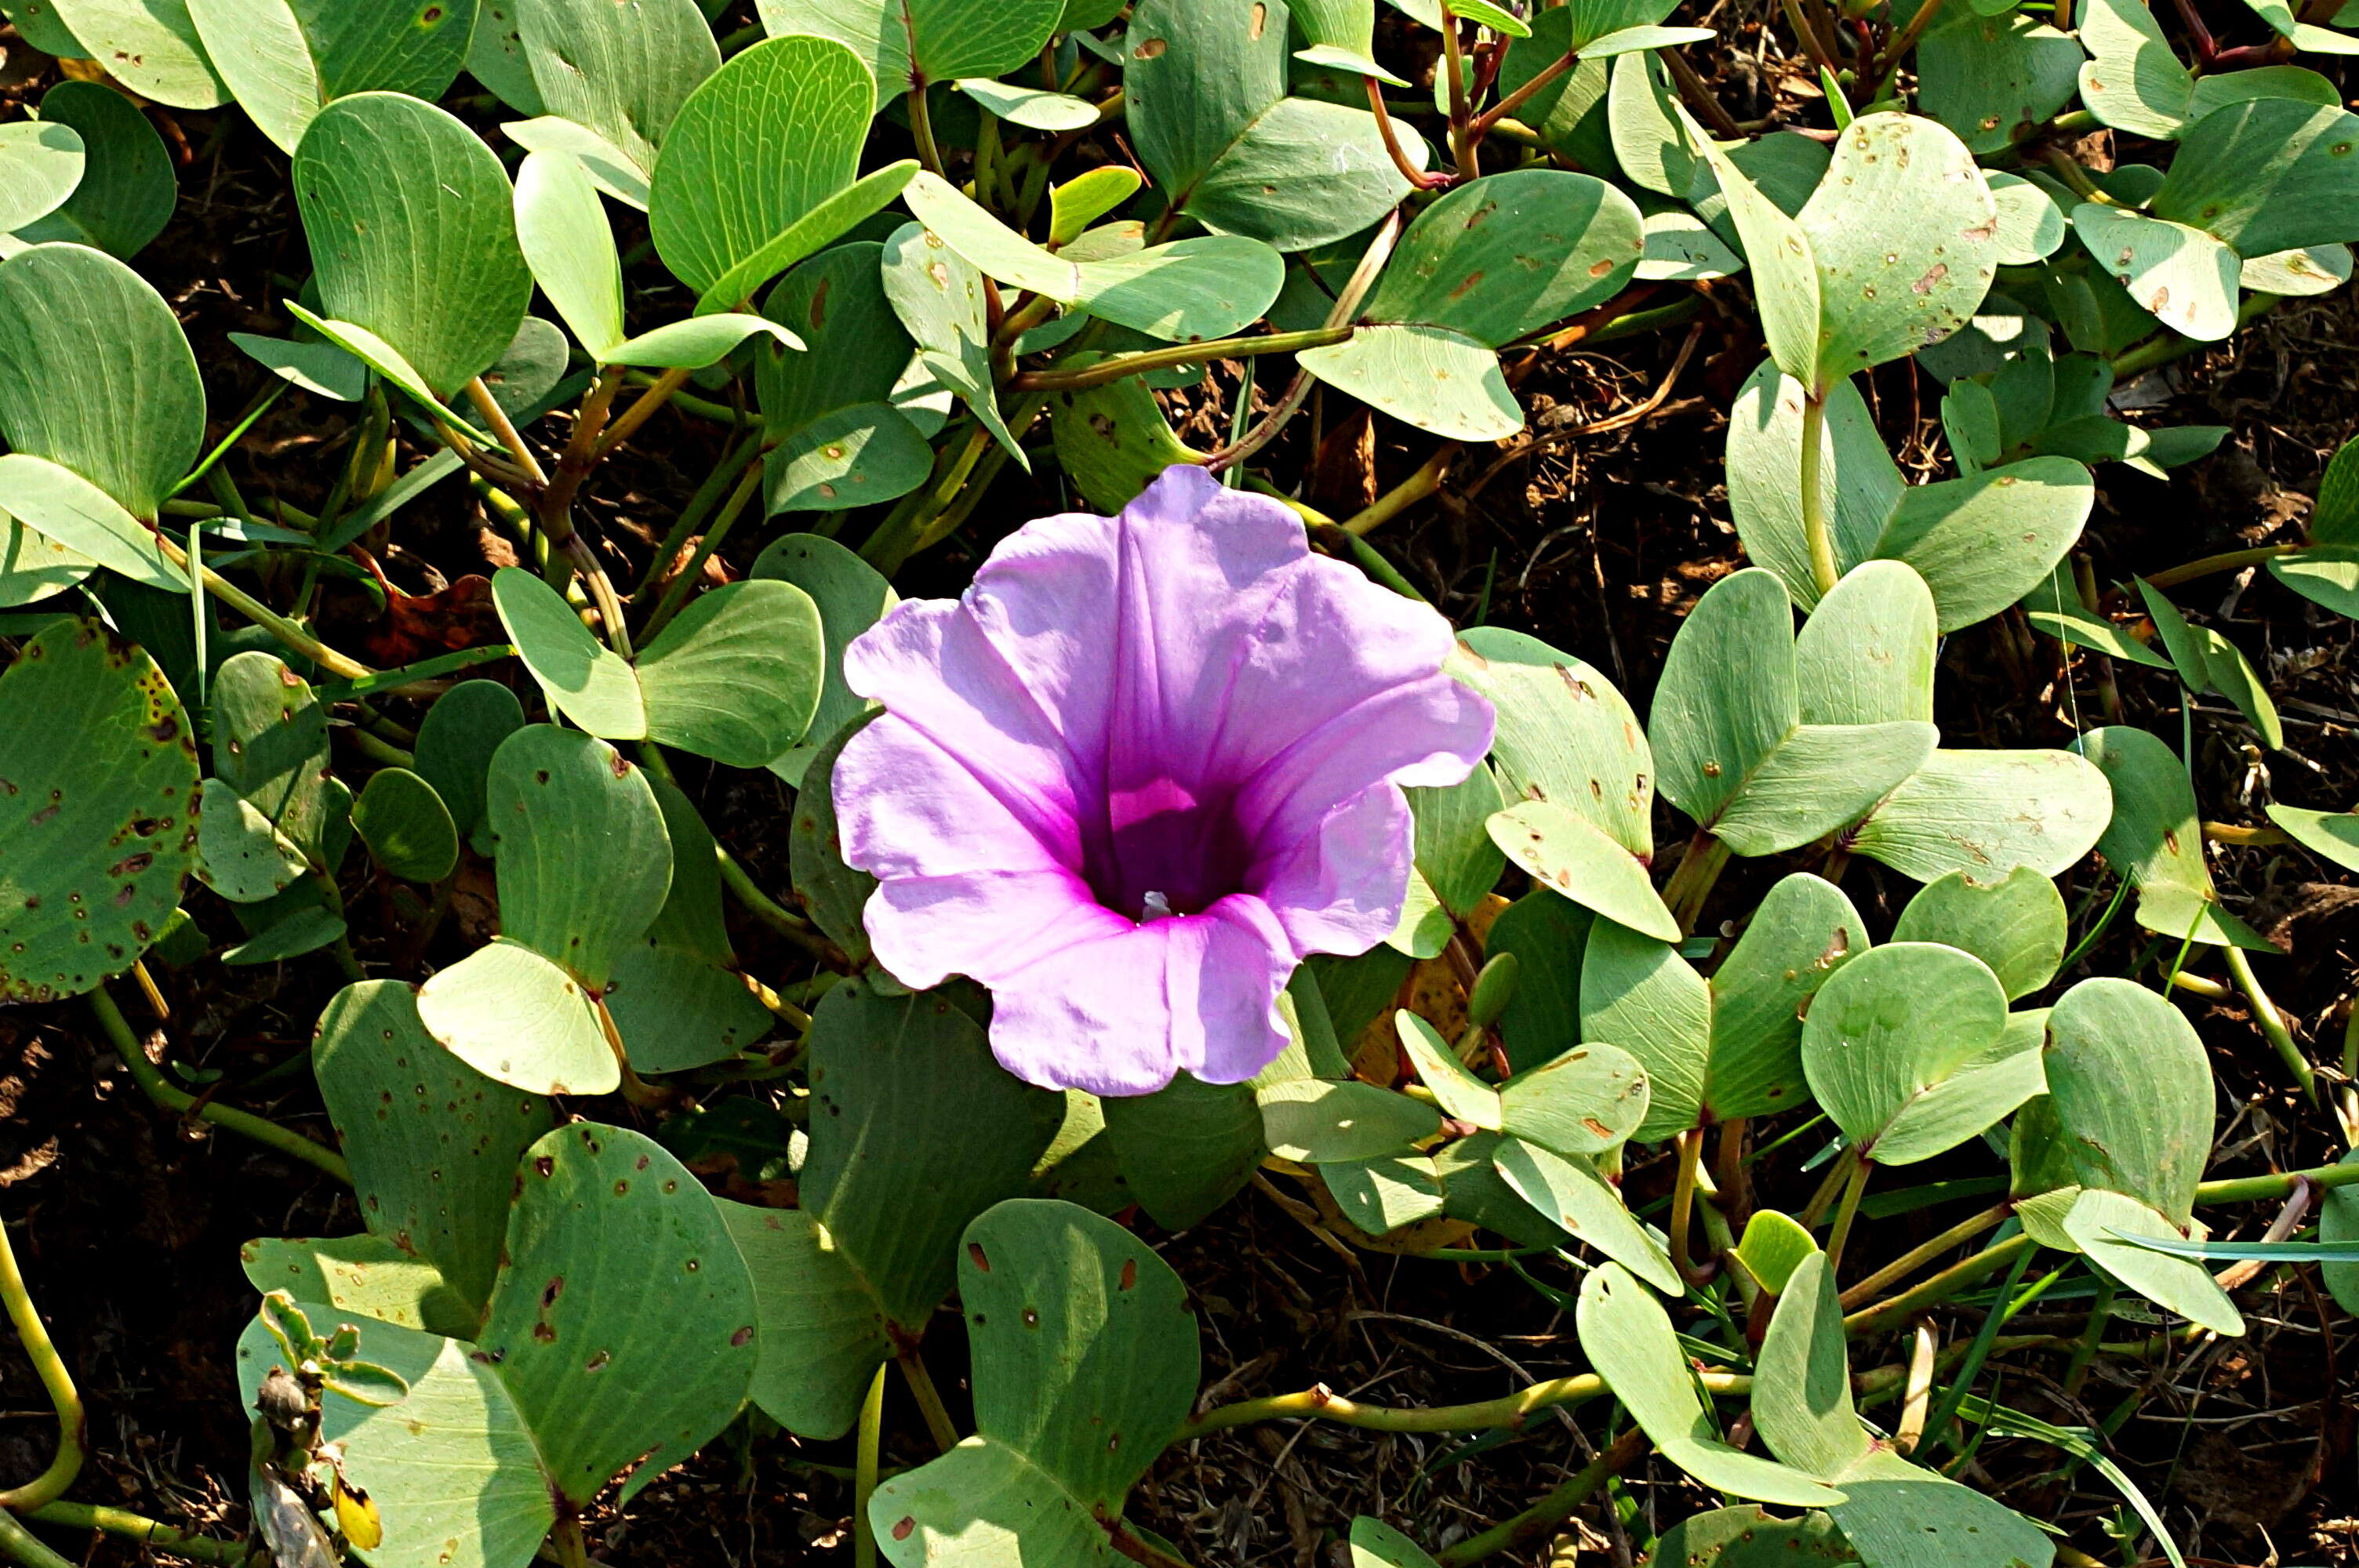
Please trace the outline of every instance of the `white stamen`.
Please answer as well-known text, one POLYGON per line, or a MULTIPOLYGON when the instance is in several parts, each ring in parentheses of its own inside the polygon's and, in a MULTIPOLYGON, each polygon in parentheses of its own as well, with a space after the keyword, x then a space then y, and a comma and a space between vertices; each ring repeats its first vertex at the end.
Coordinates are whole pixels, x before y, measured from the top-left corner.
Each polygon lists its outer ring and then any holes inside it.
POLYGON ((1172 918, 1175 914, 1166 894, 1158 891, 1148 891, 1144 896, 1142 914, 1139 921, 1141 925, 1162 919, 1172 918))

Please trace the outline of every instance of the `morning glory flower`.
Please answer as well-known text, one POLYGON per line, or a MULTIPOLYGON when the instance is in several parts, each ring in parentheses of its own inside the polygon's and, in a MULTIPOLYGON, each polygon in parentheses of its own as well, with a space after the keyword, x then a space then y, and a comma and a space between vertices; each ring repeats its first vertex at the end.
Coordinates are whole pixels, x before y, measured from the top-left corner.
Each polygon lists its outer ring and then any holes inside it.
POLYGON ((1002 542, 960 600, 906 601, 847 649, 847 684, 886 710, 844 747, 832 784, 846 860, 880 879, 864 915, 877 959, 900 981, 920 989, 964 974, 994 991, 991 1045, 1007 1070, 1038 1086, 1132 1096, 1160 1088, 1181 1068, 1209 1082, 1244 1082, 1273 1060, 1287 1042, 1275 1001, 1304 955, 1365 952, 1396 927, 1410 865, 1412 821, 1401 786, 1453 784, 1478 764, 1494 732, 1490 706, 1440 672, 1452 635, 1440 615, 1309 550, 1302 525, 1286 506, 1222 486, 1200 467, 1171 467, 1116 518, 1073 513, 1031 521, 1002 542))

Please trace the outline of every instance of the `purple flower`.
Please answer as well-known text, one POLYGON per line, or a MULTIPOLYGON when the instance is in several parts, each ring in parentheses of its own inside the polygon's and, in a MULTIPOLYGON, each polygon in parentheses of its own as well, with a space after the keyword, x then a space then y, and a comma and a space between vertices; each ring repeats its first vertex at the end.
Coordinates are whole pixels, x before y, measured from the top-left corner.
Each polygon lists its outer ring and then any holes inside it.
POLYGON ((864 914, 877 959, 900 980, 921 989, 962 973, 994 990, 993 1050, 1008 1070, 1036 1085, 1130 1096, 1162 1087, 1180 1068, 1212 1083, 1248 1080, 1285 1046, 1275 1000, 1304 954, 1365 952, 1397 924, 1411 860, 1412 822, 1400 786, 1458 783, 1489 748, 1490 705, 1440 673, 1452 636, 1441 616, 1308 550, 1302 524, 1276 502, 1223 488, 1200 467, 1173 466, 1115 519, 1077 513, 1036 520, 1005 539, 960 600, 905 602, 848 648, 844 672, 853 689, 886 708, 841 754, 833 782, 846 860, 881 879, 864 914))

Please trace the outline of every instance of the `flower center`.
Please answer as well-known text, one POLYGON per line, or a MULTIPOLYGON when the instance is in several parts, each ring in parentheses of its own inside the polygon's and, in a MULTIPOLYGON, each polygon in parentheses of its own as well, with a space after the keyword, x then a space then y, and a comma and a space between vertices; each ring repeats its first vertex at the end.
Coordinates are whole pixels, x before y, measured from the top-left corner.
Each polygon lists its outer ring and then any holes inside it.
POLYGON ((1109 793, 1106 832, 1092 848, 1084 872, 1100 903, 1137 922, 1198 914, 1224 896, 1241 891, 1253 857, 1250 845, 1234 817, 1226 794, 1199 794, 1179 781, 1161 777, 1136 787, 1109 793))

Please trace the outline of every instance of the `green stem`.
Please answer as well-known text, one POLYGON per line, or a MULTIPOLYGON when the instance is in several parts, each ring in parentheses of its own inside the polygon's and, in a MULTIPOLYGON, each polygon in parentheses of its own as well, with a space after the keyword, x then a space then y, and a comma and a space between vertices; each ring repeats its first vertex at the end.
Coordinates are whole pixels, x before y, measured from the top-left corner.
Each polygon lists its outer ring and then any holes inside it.
POLYGON ((1700 1128, 1690 1128, 1678 1135, 1678 1162, 1669 1225, 1669 1242, 1671 1258, 1680 1275, 1693 1282, 1696 1277, 1690 1249, 1690 1229, 1705 1130, 1700 1128))
POLYGON ((561 1568, 590 1568, 587 1545, 579 1518, 569 1514, 556 1522, 548 1540, 561 1568))
POLYGON ((1462 447, 1457 441, 1445 442, 1414 473, 1364 509, 1338 525, 1350 534, 1363 536, 1437 492, 1462 447))
POLYGON ((1858 1209, 1862 1195, 1873 1169, 1873 1161, 1864 1156, 1854 1162, 1839 1206, 1827 1247, 1828 1271, 1832 1276, 1837 1270, 1858 1209))
POLYGON ((690 561, 674 577, 641 631, 642 639, 651 641, 685 601, 706 564, 746 509, 764 478, 765 466, 757 462, 747 466, 710 527, 706 531, 690 561))
POLYGON ((1850 1314, 1844 1320, 1845 1333, 1852 1336, 1875 1332, 1905 1320, 1924 1308, 1951 1297, 2010 1262, 2019 1253, 2037 1245, 2028 1235, 2019 1233, 1981 1251, 1887 1301, 1850 1314))
POLYGON ((1632 1426, 1587 1465, 1516 1516, 1438 1552, 1432 1560, 1442 1568, 1462 1568, 1506 1551, 1532 1543, 1550 1532, 1610 1479, 1642 1455, 1648 1445, 1643 1430, 1632 1426))
POLYGON ((1016 377, 1010 384, 1014 390, 1046 392, 1087 390, 1149 371, 1200 363, 1215 359, 1232 359, 1275 353, 1292 353, 1342 342, 1352 337, 1356 329, 1348 324, 1288 332, 1251 335, 1176 345, 1168 348, 1112 356, 1084 368, 1063 372, 1051 370, 1029 373, 1016 377))
POLYGON ((2288 1197, 2304 1183, 2324 1190, 2359 1183, 2359 1162, 2322 1166, 2306 1170, 2214 1180, 2198 1184, 2193 1202, 2205 1206, 2276 1200, 2288 1197))
POLYGON ((75 1568, 74 1564, 34 1536, 12 1513, 0 1509, 0 1551, 26 1568, 75 1568))
POLYGON ((94 1530, 123 1537, 137 1545, 223 1568, 241 1568, 252 1554, 245 1542, 223 1541, 177 1529, 125 1509, 59 1500, 27 1514, 34 1521, 64 1529, 94 1530))
MULTIPOLYGON (((317 667, 347 680, 359 680, 377 672, 333 649, 225 579, 209 567, 201 567, 201 578, 206 591, 266 630, 287 646, 309 658, 317 667)), ((189 563, 185 552, 170 539, 158 535, 155 540, 164 557, 185 574, 189 563)))
POLYGON ((878 1483, 883 1408, 886 1367, 879 1364, 862 1405, 856 1433, 853 1524, 855 1568, 876 1568, 877 1546, 868 1508, 878 1483))
POLYGON ((680 547, 697 530, 730 490, 746 462, 762 455, 758 432, 743 438, 701 481, 650 558, 636 588, 634 598, 646 595, 665 565, 676 557, 680 547))
POLYGON ((933 520, 955 501, 962 486, 992 440, 990 433, 978 421, 954 457, 947 447, 937 459, 938 481, 905 499, 866 541, 859 554, 888 579, 913 553, 933 520))
POLYGON ((2158 589, 2166 589, 2209 575, 2241 569, 2302 548, 2288 543, 2251 547, 2208 556, 2160 572, 2146 575, 2145 581, 2158 589))
POLYGON ((2012 1213, 2012 1203, 2002 1203, 1973 1216, 1916 1248, 1843 1292, 1843 1304, 1848 1308, 1874 1300, 1877 1292, 1903 1279, 1931 1260, 2004 1222, 2012 1213))
POLYGON ((56 1451, 49 1466, 32 1481, 0 1493, 0 1510, 30 1511, 60 1498, 78 1476, 83 1461, 84 1411, 78 1391, 29 1295, 4 1225, 0 1225, 0 1295, 25 1351, 49 1398, 58 1419, 59 1437, 56 1451))
POLYGON ((2062 1382, 2064 1392, 2074 1400, 2079 1397, 2090 1367, 2102 1344, 2104 1330, 2109 1325, 2116 1288, 2113 1281, 2103 1274, 2098 1274, 2096 1293, 2090 1309, 2086 1331, 2071 1356, 2062 1382))
POLYGON ((1691 930, 1718 879, 1732 857, 1729 848, 1705 828, 1698 830, 1663 890, 1662 897, 1683 933, 1691 930))
POLYGON ((255 1114, 211 1101, 202 1101, 168 1083, 159 1069, 148 1059, 143 1045, 103 984, 86 994, 89 1006, 131 1076, 149 1098, 162 1109, 179 1116, 193 1115, 307 1162, 349 1184, 353 1178, 342 1156, 300 1134, 255 1114))
POLYGON ((2243 948, 2231 945, 2223 949, 2233 979, 2249 1003, 2257 1023, 2304 1094, 2314 1105, 2321 1101, 2313 1070, 2298 1043, 2293 1039, 2281 1014, 2261 987, 2250 965, 2249 956, 2243 948))
POLYGON ((925 83, 920 82, 908 91, 906 100, 912 134, 921 165, 939 178, 946 173, 932 126, 925 83))
POLYGON ((930 1434, 942 1453, 947 1453, 958 1445, 960 1437, 918 1348, 913 1345, 901 1348, 897 1358, 911 1394, 919 1405, 930 1434))
POLYGON ((1832 591, 1841 577, 1833 549, 1830 522, 1821 481, 1825 399, 1806 395, 1802 412, 1799 480, 1801 510, 1814 582, 1820 596, 1832 591))

